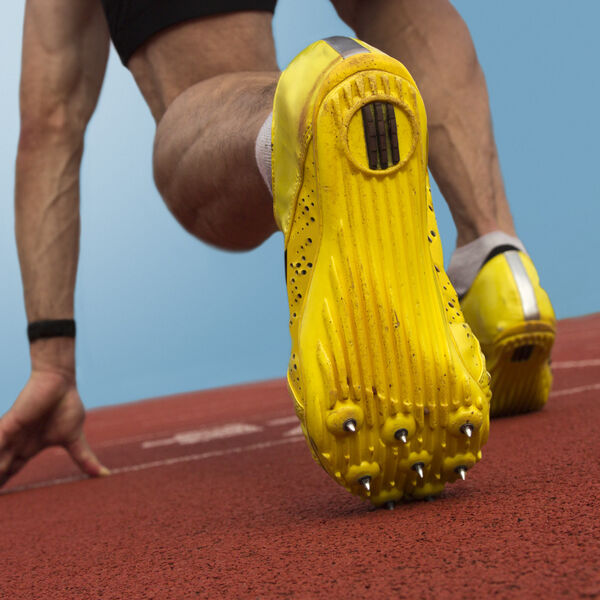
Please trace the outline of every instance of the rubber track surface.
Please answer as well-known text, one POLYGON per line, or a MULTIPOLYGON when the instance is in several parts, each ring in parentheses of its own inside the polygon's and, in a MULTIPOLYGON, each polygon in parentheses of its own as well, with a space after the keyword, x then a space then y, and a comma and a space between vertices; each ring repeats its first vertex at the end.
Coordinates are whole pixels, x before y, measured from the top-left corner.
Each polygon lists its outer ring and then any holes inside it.
POLYGON ((373 509, 334 484, 313 462, 292 414, 292 404, 282 380, 191 394, 90 411, 87 427, 88 437, 114 476, 100 480, 82 480, 60 450, 49 450, 27 467, 0 495, 0 597, 4 599, 269 598, 600 598, 600 318, 599 314, 561 322, 553 359, 555 383, 549 405, 540 413, 494 420, 483 461, 468 473, 467 482, 450 485, 440 500, 402 505, 392 512, 373 509))

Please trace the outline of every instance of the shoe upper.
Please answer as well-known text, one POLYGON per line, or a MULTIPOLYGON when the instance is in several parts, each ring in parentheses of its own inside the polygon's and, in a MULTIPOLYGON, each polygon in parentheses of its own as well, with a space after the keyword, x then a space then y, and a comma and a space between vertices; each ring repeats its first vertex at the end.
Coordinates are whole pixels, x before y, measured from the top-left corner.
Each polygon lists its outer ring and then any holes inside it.
POLYGON ((529 256, 521 251, 511 250, 496 256, 483 265, 472 285, 461 301, 461 305, 466 319, 484 348, 502 337, 503 333, 520 326, 527 326, 528 322, 538 324, 543 322, 553 329, 555 325, 555 315, 547 294, 541 286, 537 272, 529 256))

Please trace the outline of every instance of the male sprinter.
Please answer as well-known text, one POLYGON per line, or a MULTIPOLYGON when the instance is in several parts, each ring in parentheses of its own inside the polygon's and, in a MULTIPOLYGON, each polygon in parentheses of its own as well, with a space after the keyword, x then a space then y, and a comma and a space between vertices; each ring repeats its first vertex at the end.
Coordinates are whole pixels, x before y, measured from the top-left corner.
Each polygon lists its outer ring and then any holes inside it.
POLYGON ((539 409, 547 400, 551 378, 547 362, 554 337, 554 314, 533 265, 516 234, 503 187, 491 125, 485 81, 466 26, 448 0, 332 0, 339 14, 357 33, 359 40, 337 37, 316 42, 300 54, 281 75, 277 68, 270 21, 276 0, 170 0, 27 0, 21 86, 21 124, 16 177, 16 227, 31 345, 32 377, 0 424, 0 476, 3 483, 40 449, 53 444, 64 446, 83 471, 93 476, 109 473, 95 457, 82 432, 84 414, 75 379, 73 301, 79 240, 79 172, 85 128, 95 107, 104 74, 110 34, 124 64, 130 69, 157 123, 154 153, 154 178, 165 201, 180 223, 198 238, 225 249, 250 249, 279 229, 284 233, 292 351, 288 375, 289 388, 314 457, 339 484, 379 505, 393 506, 399 498, 435 495, 477 462, 489 431, 490 378, 474 332, 482 343, 492 377, 492 415, 539 409), (428 137, 424 103, 410 72, 392 56, 401 59, 418 82, 428 110, 431 169, 450 207, 459 233, 447 278, 427 181, 428 137))

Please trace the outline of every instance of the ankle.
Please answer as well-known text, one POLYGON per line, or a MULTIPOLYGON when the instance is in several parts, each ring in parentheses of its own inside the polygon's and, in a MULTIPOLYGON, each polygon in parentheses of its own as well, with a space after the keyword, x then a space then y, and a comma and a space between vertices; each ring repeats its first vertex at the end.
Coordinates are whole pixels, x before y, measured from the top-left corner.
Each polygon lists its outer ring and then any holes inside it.
POLYGON ((457 228, 456 249, 461 248, 486 236, 499 233, 518 239, 514 226, 511 224, 504 224, 494 223, 487 226, 477 227, 478 228, 472 227, 467 228, 463 227, 457 228))
POLYGON ((461 246, 457 242, 457 247, 452 256, 447 271, 449 277, 454 286, 459 297, 464 296, 472 284, 479 271, 488 258, 497 250, 501 252, 511 249, 516 249, 526 253, 524 245, 517 237, 499 230, 492 231, 472 240, 461 246))

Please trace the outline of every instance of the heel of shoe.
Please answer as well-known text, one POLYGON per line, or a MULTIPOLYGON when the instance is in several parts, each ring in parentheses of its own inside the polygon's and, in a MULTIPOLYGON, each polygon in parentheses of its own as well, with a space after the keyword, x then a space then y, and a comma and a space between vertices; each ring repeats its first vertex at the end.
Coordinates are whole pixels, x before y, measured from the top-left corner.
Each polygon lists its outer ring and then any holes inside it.
POLYGON ((516 331, 505 333, 502 338, 488 348, 484 348, 484 352, 488 358, 488 367, 492 376, 492 389, 491 416, 495 417, 511 415, 539 410, 546 404, 552 382, 552 375, 549 364, 550 356, 555 337, 555 331, 545 323, 528 322, 526 332, 521 325, 516 331))

